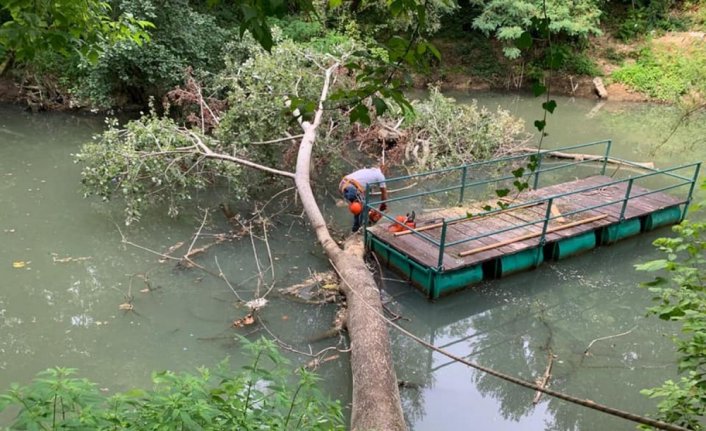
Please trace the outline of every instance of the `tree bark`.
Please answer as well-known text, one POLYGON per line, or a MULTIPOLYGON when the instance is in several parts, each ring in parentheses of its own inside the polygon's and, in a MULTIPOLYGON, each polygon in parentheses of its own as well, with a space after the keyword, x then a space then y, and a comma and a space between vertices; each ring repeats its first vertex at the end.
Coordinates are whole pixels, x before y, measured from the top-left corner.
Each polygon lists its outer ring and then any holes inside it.
POLYGON ((405 431, 407 427, 403 415, 395 370, 391 355, 388 329, 384 318, 379 290, 363 259, 363 247, 360 236, 355 236, 342 250, 330 235, 323 216, 316 202, 310 183, 310 162, 317 129, 323 113, 323 103, 326 99, 331 76, 338 66, 337 64, 327 69, 323 90, 313 123, 303 123, 304 135, 299 146, 295 176, 295 182, 303 207, 321 245, 343 281, 342 285, 348 306, 348 330, 351 341, 352 397, 351 430, 405 431))

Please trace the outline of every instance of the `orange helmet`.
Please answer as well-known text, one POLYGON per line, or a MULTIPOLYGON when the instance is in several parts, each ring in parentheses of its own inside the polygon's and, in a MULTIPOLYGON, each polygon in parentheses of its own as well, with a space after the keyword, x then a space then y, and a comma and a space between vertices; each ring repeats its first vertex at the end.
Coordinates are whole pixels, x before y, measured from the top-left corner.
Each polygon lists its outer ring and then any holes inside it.
POLYGON ((355 215, 359 215, 362 211, 363 208, 361 203, 358 201, 354 201, 349 204, 349 211, 355 215))

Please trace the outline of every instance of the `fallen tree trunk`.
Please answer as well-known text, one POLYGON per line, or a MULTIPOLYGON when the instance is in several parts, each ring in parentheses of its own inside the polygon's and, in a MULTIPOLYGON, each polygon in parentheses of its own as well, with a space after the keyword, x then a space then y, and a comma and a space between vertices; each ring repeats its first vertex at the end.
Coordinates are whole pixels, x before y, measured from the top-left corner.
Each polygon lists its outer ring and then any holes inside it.
POLYGON ((328 69, 318 108, 312 124, 302 123, 304 134, 299 147, 295 176, 295 182, 303 207, 321 245, 340 276, 348 282, 342 284, 348 307, 348 331, 351 342, 351 363, 353 388, 352 399, 351 430, 402 431, 406 429, 390 347, 388 330, 384 318, 379 291, 372 275, 364 263, 361 236, 354 236, 342 250, 331 236, 323 216, 316 202, 310 183, 310 167, 311 155, 316 136, 316 130, 321 121, 323 102, 326 98, 331 74, 338 66, 334 65, 328 69))

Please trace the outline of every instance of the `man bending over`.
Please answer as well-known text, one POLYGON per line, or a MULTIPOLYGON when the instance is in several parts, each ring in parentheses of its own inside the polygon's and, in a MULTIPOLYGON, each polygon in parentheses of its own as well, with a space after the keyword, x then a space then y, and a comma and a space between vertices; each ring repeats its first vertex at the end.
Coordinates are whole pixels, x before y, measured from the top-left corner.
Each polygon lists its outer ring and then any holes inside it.
MULTIPOLYGON (((388 199, 386 186, 384 182, 385 178, 383 171, 384 167, 381 168, 366 168, 358 170, 347 175, 342 179, 339 185, 339 190, 343 196, 350 204, 349 208, 354 215, 354 220, 352 230, 354 233, 360 228, 362 220, 362 205, 364 201, 366 186, 371 183, 377 183, 381 193, 381 199, 384 201, 388 199)), ((379 206, 380 211, 385 211, 388 205, 383 201, 379 206)))

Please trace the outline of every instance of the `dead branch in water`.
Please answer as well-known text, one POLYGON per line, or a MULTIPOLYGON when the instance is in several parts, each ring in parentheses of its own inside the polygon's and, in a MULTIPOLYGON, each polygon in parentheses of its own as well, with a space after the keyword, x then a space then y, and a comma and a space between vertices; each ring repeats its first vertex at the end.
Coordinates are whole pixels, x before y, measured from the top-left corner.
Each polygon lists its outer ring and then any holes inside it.
POLYGON ((595 342, 619 337, 630 334, 633 331, 637 328, 637 324, 630 329, 630 330, 614 335, 602 337, 597 338, 591 341, 588 346, 585 350, 584 352, 584 356, 587 356, 589 354, 589 350, 595 342))
POLYGON ((198 239, 207 219, 208 215, 209 214, 208 209, 206 209, 200 226, 197 232, 196 232, 185 256, 189 256, 190 255, 195 244, 198 239))
MULTIPOLYGON (((551 157, 562 159, 567 159, 581 161, 587 160, 596 161, 603 161, 605 157, 601 156, 588 154, 577 154, 554 151, 542 152, 551 157)), ((648 169, 654 169, 654 162, 626 162, 608 157, 607 163, 630 167, 640 167, 648 169)), ((537 148, 525 147, 520 147, 512 150, 515 152, 519 152, 531 154, 537 154, 537 148)))
POLYGON ((117 224, 115 224, 118 231, 121 236, 121 243, 124 244, 130 245, 161 257, 164 261, 169 260, 180 261, 181 259, 161 253, 156 251, 137 244, 132 242, 127 239, 117 224))
MULTIPOLYGON (((544 373, 542 377, 536 381, 537 386, 542 389, 545 389, 547 386, 551 377, 551 372, 555 356, 549 348, 548 355, 548 361, 547 366, 544 373)), ((534 397, 533 402, 534 405, 538 404, 542 395, 541 390, 537 390, 534 397)))
POLYGON ((546 309, 543 303, 539 302, 540 310, 539 319, 546 329, 548 333, 544 348, 547 353, 547 365, 541 378, 537 379, 535 382, 537 389, 533 401, 533 406, 539 403, 543 391, 547 388, 551 376, 551 372, 556 355, 554 355, 552 350, 553 338, 553 331, 546 318, 546 309))
POLYGON ((308 342, 316 342, 335 337, 341 335, 345 329, 347 320, 347 311, 344 305, 341 304, 338 309, 334 318, 332 326, 327 330, 311 338, 308 342))
MULTIPOLYGON (((307 367, 314 362, 317 367, 320 363, 327 362, 327 360, 322 359, 325 353, 332 351, 336 351, 340 353, 347 353, 351 351, 351 347, 346 347, 342 349, 337 346, 339 345, 327 347, 315 353, 312 350, 309 344, 309 352, 305 352, 301 350, 297 349, 283 341, 278 337, 267 327, 262 319, 259 320, 260 325, 272 338, 280 347, 284 349, 300 355, 315 358, 307 364, 307 367)), ((341 344, 343 340, 339 340, 339 344, 341 344)))
POLYGON ((332 271, 328 271, 321 273, 313 272, 309 270, 310 277, 303 281, 285 288, 279 289, 279 292, 292 298, 299 302, 315 305, 318 305, 335 302, 338 296, 339 290, 337 275, 332 271))
POLYGON ((219 277, 223 279, 224 280, 226 284, 234 294, 239 301, 243 302, 242 298, 239 295, 235 289, 226 277, 223 272, 219 264, 217 256, 214 256, 216 265, 219 271, 219 277))

